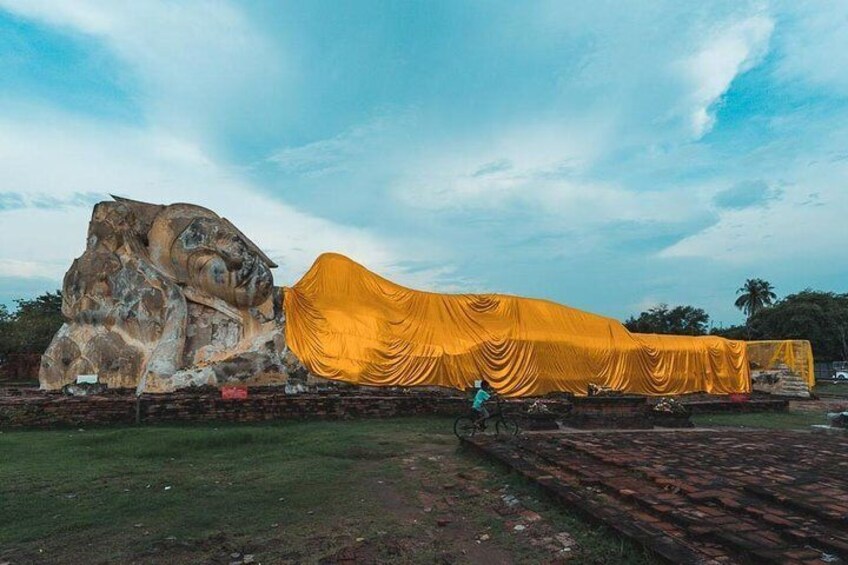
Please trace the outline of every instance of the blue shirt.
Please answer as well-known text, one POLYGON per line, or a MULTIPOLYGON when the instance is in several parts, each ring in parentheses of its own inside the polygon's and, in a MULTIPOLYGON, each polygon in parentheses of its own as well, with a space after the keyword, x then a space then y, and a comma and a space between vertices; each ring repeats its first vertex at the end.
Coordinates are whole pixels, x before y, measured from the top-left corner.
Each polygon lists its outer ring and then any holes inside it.
POLYGON ((474 399, 473 404, 473 409, 479 410, 484 402, 488 400, 491 396, 490 394, 481 388, 477 392, 474 399))

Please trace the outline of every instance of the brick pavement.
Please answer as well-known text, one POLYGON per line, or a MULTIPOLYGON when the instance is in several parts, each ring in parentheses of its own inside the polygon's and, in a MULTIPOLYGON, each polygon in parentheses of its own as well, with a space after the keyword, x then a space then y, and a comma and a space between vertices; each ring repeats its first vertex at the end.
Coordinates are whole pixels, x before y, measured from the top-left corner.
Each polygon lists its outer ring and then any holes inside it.
POLYGON ((489 438, 475 438, 472 445, 530 478, 567 505, 637 541, 674 563, 848 563, 848 435, 767 430, 745 431, 604 432, 572 434, 553 433, 528 435, 513 443, 499 442, 489 438))

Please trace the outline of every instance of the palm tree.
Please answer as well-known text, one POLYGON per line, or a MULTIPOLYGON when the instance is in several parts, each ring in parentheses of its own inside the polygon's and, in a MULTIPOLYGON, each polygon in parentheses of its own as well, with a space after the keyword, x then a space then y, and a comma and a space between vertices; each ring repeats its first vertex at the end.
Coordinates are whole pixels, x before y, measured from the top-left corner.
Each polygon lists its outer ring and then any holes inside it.
POLYGON ((777 297, 774 291, 774 287, 768 282, 762 279, 755 278, 753 279, 747 279, 744 285, 737 290, 738 297, 735 302, 735 306, 744 312, 749 320, 752 316, 765 307, 773 304, 777 297))

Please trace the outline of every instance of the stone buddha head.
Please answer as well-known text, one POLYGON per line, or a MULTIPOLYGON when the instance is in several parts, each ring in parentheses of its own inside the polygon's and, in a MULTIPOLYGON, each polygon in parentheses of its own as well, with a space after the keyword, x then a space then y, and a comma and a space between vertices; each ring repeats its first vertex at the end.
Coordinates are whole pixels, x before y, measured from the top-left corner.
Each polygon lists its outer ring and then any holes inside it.
POLYGON ((177 282, 203 291, 239 308, 256 306, 265 302, 271 294, 273 287, 273 280, 270 268, 277 267, 263 252, 226 219, 203 207, 189 204, 174 204, 167 207, 157 215, 148 234, 150 256, 154 263, 177 282))
POLYGON ((66 321, 43 356, 40 377, 43 388, 59 388, 81 374, 95 373, 110 386, 128 387, 143 386, 145 390, 166 390, 175 384, 167 379, 201 361, 207 363, 239 355, 255 362, 242 363, 247 374, 278 366, 278 346, 266 347, 279 333, 274 316, 273 262, 233 224, 204 207, 188 204, 157 205, 116 197, 114 201, 97 203, 92 214, 85 253, 74 261, 63 283, 63 314, 66 321), (253 351, 255 337, 267 334, 267 339, 253 351))

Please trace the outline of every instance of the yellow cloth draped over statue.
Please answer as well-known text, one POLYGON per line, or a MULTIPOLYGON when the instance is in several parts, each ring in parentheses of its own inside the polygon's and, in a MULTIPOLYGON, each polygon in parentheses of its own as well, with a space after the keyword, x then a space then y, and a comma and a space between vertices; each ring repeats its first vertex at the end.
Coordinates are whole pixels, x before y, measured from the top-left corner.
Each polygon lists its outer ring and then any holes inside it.
POLYGON ((800 376, 810 389, 815 386, 814 359, 810 342, 806 340, 764 340, 760 341, 750 341, 746 342, 748 358, 753 368, 761 370, 775 370, 781 365, 785 365, 794 373, 800 376))
POLYGON ((434 385, 466 389, 478 378, 485 378, 505 396, 534 396, 556 391, 585 395, 589 382, 632 393, 663 395, 693 392, 728 393, 749 392, 750 382, 745 343, 716 337, 699 337, 632 334, 618 321, 543 300, 496 294, 439 294, 408 289, 384 279, 338 253, 321 255, 300 281, 284 291, 287 344, 311 372, 320 377, 373 386, 403 386, 434 385))

